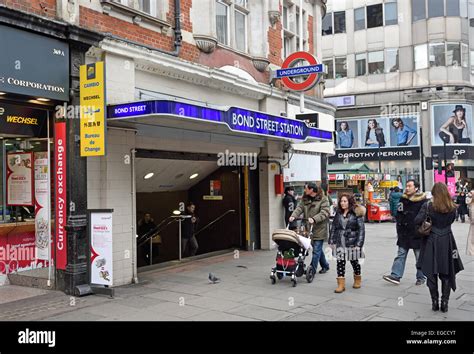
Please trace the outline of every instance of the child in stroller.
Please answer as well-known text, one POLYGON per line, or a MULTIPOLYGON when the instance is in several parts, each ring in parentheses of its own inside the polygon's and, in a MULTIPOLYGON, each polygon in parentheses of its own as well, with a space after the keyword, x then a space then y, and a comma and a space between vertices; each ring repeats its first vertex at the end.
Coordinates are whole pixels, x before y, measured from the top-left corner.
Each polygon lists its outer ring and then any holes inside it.
POLYGON ((272 239, 278 246, 278 250, 276 258, 276 266, 272 268, 270 277, 272 284, 276 284, 276 279, 277 277, 280 281, 285 275, 290 277, 294 288, 297 283, 297 278, 306 275, 306 279, 309 284, 314 280, 314 268, 305 264, 305 260, 309 253, 308 249, 311 247, 312 225, 310 226, 309 231, 304 231, 308 229, 303 225, 297 228, 298 233, 292 230, 286 229, 279 229, 274 231, 272 235, 272 239))

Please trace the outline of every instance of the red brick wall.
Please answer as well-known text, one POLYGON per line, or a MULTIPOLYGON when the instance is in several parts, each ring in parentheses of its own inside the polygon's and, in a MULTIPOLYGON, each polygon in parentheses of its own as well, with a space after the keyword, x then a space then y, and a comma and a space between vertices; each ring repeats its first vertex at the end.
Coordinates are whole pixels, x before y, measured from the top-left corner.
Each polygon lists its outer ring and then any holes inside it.
MULTIPOLYGON (((273 27, 269 27, 268 31, 269 51, 268 59, 271 63, 276 65, 281 66, 282 62, 283 43, 282 34, 282 20, 279 20, 273 27)), ((280 6, 280 12, 282 11, 281 4, 280 6)))
POLYGON ((309 33, 308 37, 309 49, 310 53, 314 55, 316 54, 315 51, 314 39, 313 24, 314 19, 313 16, 308 16, 308 29, 309 33))
POLYGON ((0 4, 5 5, 10 8, 24 12, 52 18, 56 17, 56 0, 0 0, 0 4))
MULTIPOLYGON (((159 33, 142 27, 90 9, 86 7, 80 6, 80 27, 103 33, 110 33, 122 38, 162 50, 169 51, 174 51, 174 37, 159 33)), ((194 46, 183 42, 180 57, 190 61, 196 61, 199 54, 198 49, 194 46)), ((187 17, 189 18, 189 6, 187 17)), ((183 2, 191 2, 189 0, 183 2)), ((172 20, 174 24, 174 16, 172 20)))

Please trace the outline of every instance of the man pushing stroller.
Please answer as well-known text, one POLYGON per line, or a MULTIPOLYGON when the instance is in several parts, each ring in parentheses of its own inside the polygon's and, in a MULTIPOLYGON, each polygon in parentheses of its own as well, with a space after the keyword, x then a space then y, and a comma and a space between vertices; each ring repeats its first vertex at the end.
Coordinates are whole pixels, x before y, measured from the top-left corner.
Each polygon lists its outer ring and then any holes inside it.
POLYGON ((329 269, 329 264, 326 259, 323 249, 323 243, 328 237, 328 223, 330 212, 330 207, 328 199, 321 188, 314 183, 309 183, 305 185, 303 197, 296 209, 291 215, 288 222, 292 222, 302 214, 308 220, 308 224, 313 226, 312 231, 312 243, 313 253, 311 265, 314 269, 316 273, 318 262, 322 268, 319 273, 326 273, 329 269))

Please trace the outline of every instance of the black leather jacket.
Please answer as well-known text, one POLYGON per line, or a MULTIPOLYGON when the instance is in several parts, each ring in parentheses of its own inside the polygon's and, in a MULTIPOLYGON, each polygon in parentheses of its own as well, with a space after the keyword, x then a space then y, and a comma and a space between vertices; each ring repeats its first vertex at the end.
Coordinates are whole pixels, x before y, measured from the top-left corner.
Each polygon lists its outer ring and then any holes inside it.
POLYGON ((363 206, 357 205, 353 210, 349 211, 346 227, 344 228, 342 224, 343 216, 341 213, 337 212, 331 227, 328 244, 335 245, 339 248, 342 247, 346 248, 351 247, 361 247, 364 245, 365 237, 365 228, 364 221, 365 209, 363 206))

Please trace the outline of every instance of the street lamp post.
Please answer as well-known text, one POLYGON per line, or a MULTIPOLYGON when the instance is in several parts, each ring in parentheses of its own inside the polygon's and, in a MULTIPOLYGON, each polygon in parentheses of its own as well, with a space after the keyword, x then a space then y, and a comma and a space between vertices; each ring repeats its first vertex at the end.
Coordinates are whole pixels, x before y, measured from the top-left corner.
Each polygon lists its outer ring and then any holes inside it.
POLYGON ((447 140, 443 139, 444 147, 444 163, 445 177, 445 181, 446 187, 448 184, 447 167, 447 156, 446 141, 447 140))

